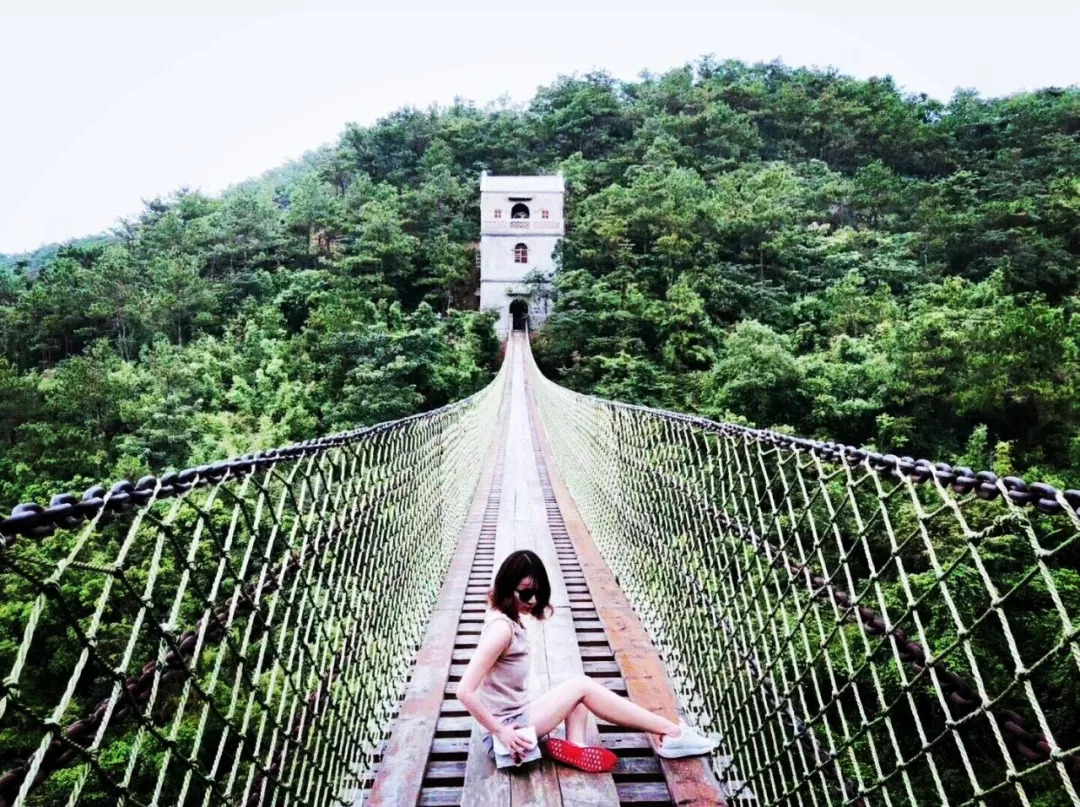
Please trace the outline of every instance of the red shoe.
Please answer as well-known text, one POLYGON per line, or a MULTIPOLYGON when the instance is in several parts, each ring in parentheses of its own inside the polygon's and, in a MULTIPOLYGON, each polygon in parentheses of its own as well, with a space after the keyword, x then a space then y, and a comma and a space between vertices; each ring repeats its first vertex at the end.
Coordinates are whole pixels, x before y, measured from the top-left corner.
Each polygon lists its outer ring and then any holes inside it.
POLYGON ((543 752, 547 757, 590 773, 600 773, 609 772, 617 765, 617 756, 609 750, 599 746, 581 746, 559 738, 552 738, 542 742, 541 747, 543 752))

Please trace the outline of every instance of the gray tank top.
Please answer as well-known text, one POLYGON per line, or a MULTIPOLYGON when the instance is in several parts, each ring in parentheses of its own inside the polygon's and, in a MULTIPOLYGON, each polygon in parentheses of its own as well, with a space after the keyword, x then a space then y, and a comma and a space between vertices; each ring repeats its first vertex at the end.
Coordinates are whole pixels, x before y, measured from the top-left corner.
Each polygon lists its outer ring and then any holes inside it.
POLYGON ((485 706, 498 720, 522 712, 528 704, 528 678, 530 667, 530 650, 526 630, 500 611, 492 610, 487 613, 481 636, 498 620, 505 621, 511 628, 513 639, 489 670, 478 689, 478 695, 485 706))

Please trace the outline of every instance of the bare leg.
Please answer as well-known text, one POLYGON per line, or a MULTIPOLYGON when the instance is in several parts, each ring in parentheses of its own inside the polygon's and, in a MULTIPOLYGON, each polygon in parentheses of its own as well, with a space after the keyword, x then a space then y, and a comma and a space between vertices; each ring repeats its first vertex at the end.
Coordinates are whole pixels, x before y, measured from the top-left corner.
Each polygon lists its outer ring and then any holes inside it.
MULTIPOLYGON (((581 704, 598 717, 617 725, 645 732, 663 735, 678 735, 681 730, 678 725, 637 705, 611 692, 586 675, 578 675, 559 684, 529 705, 529 715, 538 736, 543 736, 559 725, 581 704)), ((568 725, 568 740, 570 730, 568 725)))
POLYGON ((567 740, 578 745, 584 745, 589 713, 588 709, 581 703, 578 703, 565 718, 567 740))

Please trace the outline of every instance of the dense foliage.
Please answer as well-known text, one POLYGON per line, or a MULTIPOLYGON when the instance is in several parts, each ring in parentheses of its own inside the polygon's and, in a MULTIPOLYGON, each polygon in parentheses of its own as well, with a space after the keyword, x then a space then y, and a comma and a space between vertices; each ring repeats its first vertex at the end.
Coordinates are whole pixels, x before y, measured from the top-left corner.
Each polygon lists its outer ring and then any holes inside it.
POLYGON ((1080 458, 1076 303, 1080 284, 1080 92, 1051 90, 990 101, 962 92, 947 107, 922 97, 905 97, 887 80, 859 81, 807 71, 708 63, 622 87, 598 79, 562 83, 542 97, 557 110, 604 108, 604 158, 571 156, 564 164, 573 193, 555 316, 542 340, 543 358, 569 385, 610 397, 674 408, 938 459, 964 458, 971 465, 1065 479, 1080 458))
POLYGON ((401 416, 456 400, 487 383, 498 357, 490 316, 448 309, 456 283, 469 277, 473 259, 467 239, 460 237, 464 196, 458 187, 407 192, 362 178, 351 184, 347 194, 332 193, 313 175, 277 189, 252 184, 214 200, 187 191, 154 203, 110 243, 60 249, 56 258, 39 272, 0 273, 0 383, 7 393, 0 402, 0 498, 7 502, 48 497, 60 489, 189 465, 401 416), (448 208, 445 218, 412 216, 433 199, 448 208), (331 236, 316 220, 324 204, 339 230, 331 236), (436 259, 424 245, 429 237, 443 249, 436 259))
POLYGON ((336 144, 213 199, 188 190, 154 202, 110 239, 61 247, 40 266, 23 259, 0 273, 0 496, 8 505, 109 478, 131 477, 407 414, 469 394, 486 382, 498 357, 490 317, 474 312, 479 173, 565 173, 569 192, 561 272, 549 288, 558 308, 537 342, 538 359, 565 385, 606 396, 1004 471, 1075 484, 1080 456, 1080 89, 1050 89, 993 100, 962 91, 947 104, 901 93, 889 79, 857 80, 828 72, 709 60, 626 84, 603 74, 559 79, 523 107, 456 105, 440 110, 404 109, 369 127, 349 126, 336 144))
POLYGON ((106 234, 74 238, 62 243, 52 243, 43 245, 34 250, 28 252, 12 254, 0 253, 0 271, 18 269, 25 272, 36 273, 54 261, 61 250, 70 247, 88 247, 109 242, 111 238, 106 234))
POLYGON ((972 464, 1064 476, 1080 455, 1075 306, 1080 280, 1080 91, 1051 89, 991 101, 963 91, 948 104, 900 93, 889 79, 856 80, 828 72, 705 60, 695 66, 625 84, 602 74, 559 79, 525 107, 402 109, 371 127, 349 126, 337 143, 213 199, 186 190, 149 204, 139 220, 124 223, 113 241, 64 246, 40 269, 25 260, 0 277, 0 331, 6 399, 0 423, 2 499, 11 501, 30 488, 169 466, 408 412, 470 392, 491 369, 492 346, 480 321, 453 311, 474 308, 478 173, 565 172, 570 191, 562 273, 554 284, 559 308, 540 344, 540 358, 565 384, 609 396, 938 458, 963 456, 972 464))

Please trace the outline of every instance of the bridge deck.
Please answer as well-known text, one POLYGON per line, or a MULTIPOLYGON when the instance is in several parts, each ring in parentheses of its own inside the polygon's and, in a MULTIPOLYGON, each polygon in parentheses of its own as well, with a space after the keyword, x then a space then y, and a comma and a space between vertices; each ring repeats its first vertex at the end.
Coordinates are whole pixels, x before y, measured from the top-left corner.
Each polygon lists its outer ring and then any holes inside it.
POLYGON ((548 621, 527 625, 534 655, 529 687, 536 696, 569 676, 583 672, 652 710, 675 718, 677 707, 674 693, 658 656, 592 542, 551 461, 529 388, 527 346, 522 335, 516 333, 507 348, 511 372, 508 401, 499 425, 500 436, 492 450, 465 527, 370 792, 364 802, 370 805, 567 805, 660 804, 699 805, 723 803, 720 790, 706 760, 667 761, 656 757, 649 737, 604 723, 590 725, 590 740, 612 749, 620 759, 613 775, 587 774, 546 761, 512 773, 497 772, 480 745, 479 728, 456 698, 456 689, 483 622, 485 594, 498 564, 512 551, 531 548, 543 558, 552 581, 554 614, 548 621))

